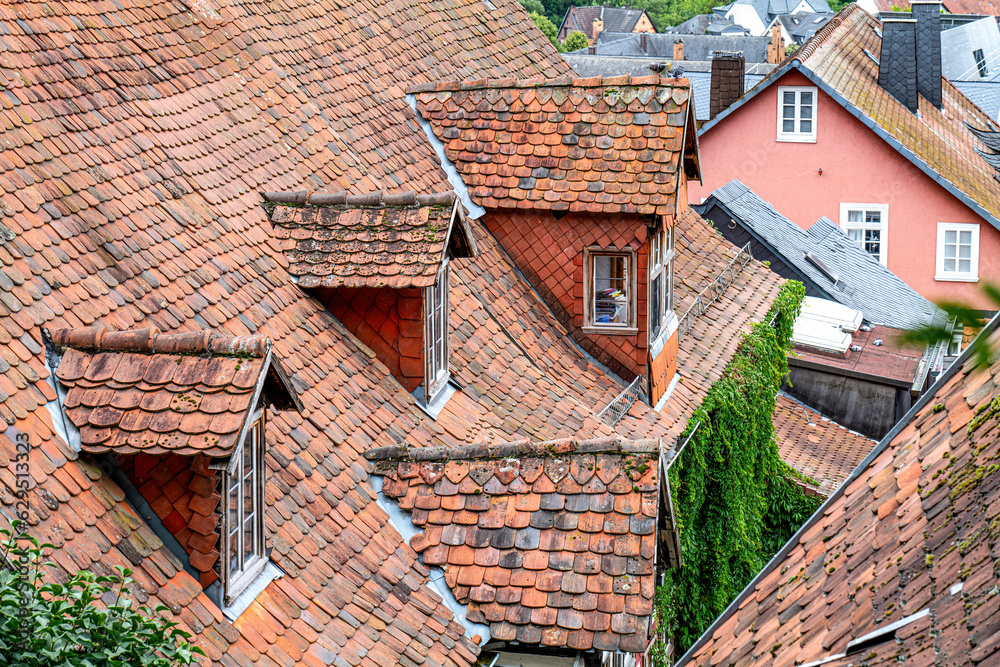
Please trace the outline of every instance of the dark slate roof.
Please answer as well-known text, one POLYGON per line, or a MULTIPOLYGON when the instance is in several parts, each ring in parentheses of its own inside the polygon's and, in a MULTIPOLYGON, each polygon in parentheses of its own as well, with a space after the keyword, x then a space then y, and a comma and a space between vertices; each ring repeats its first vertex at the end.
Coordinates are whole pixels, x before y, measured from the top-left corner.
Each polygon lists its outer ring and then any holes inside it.
POLYGON ((994 120, 1000 120, 1000 79, 991 81, 956 81, 952 82, 958 90, 994 120))
MULTIPOLYGON (((767 565, 677 664, 722 667, 733 665, 779 666, 808 664, 841 667, 852 664, 872 667, 942 665, 961 667, 996 665, 1000 656, 1000 607, 997 603, 997 508, 1000 504, 1000 478, 994 462, 1000 457, 998 409, 1000 402, 1000 375, 997 364, 977 369, 968 349, 767 565)), ((990 350, 1000 345, 995 317, 982 333, 990 350)))
POLYGON ((824 216, 806 231, 779 213, 770 205, 736 179, 714 191, 702 207, 707 210, 717 203, 739 224, 806 276, 821 291, 831 299, 861 311, 869 322, 900 329, 910 329, 933 322, 944 323, 945 313, 921 296, 844 234, 835 224, 824 216), (804 257, 807 252, 816 256, 840 278, 836 285, 804 257))
MULTIPOLYGON (((635 33, 610 33, 605 31, 600 33, 596 42, 596 55, 615 56, 634 56, 673 59, 673 44, 680 39, 684 44, 684 60, 705 61, 710 60, 714 51, 736 51, 743 52, 747 63, 767 63, 768 48, 770 37, 707 35, 645 34, 647 47, 644 52, 640 47, 642 35, 635 33)), ((586 53, 586 48, 574 53, 586 53)))
POLYGON ((777 16, 776 18, 792 38, 796 44, 801 45, 810 38, 833 17, 834 13, 802 13, 798 14, 786 14, 777 16))
POLYGON ((709 24, 719 19, 712 14, 699 14, 673 27, 665 28, 664 34, 686 34, 697 35, 704 34, 709 24))

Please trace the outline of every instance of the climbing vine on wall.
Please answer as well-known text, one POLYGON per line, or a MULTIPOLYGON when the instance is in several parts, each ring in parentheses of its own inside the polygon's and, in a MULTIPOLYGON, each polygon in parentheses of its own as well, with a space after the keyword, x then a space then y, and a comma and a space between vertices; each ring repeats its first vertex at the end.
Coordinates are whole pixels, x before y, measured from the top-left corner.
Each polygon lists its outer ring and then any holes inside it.
POLYGON ((665 584, 657 594, 657 613, 661 629, 665 627, 678 643, 678 655, 693 643, 819 505, 821 499, 808 496, 789 480, 792 471, 780 459, 772 421, 777 393, 788 370, 786 354, 805 291, 801 283, 790 281, 783 286, 764 322, 756 325, 746 334, 731 363, 692 416, 681 442, 694 432, 682 453, 670 469, 670 480, 680 532, 683 567, 667 571, 665 584))

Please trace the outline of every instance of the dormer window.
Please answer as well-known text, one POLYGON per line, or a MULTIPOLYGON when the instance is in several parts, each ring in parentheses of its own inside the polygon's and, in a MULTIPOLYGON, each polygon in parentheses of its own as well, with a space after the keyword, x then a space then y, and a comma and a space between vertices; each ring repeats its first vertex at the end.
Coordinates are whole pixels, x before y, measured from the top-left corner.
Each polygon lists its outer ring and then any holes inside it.
POLYGON ((450 259, 475 257, 475 243, 462 206, 452 192, 418 196, 413 192, 390 195, 307 194, 303 193, 264 193, 273 209, 270 218, 288 264, 288 270, 302 288, 309 289, 346 328, 369 348, 426 412, 435 417, 448 399, 449 325, 448 284, 450 259))
POLYGON ((268 565, 264 519, 264 448, 265 408, 303 410, 288 377, 273 353, 270 340, 263 336, 225 337, 205 331, 162 335, 152 329, 116 332, 90 328, 56 330, 48 338, 68 427, 76 427, 80 450, 92 455, 106 455, 105 462, 119 472, 123 484, 132 486, 131 500, 154 530, 226 615, 235 619, 253 597, 239 593, 258 589, 250 585, 277 575, 277 567, 268 565))
POLYGON ((650 289, 649 303, 650 315, 649 325, 650 341, 654 341, 661 333, 664 325, 673 309, 674 244, 674 233, 672 227, 667 229, 659 229, 649 240, 649 259, 648 263, 650 275, 649 281, 650 289))
POLYGON ((634 335, 637 331, 636 314, 635 267, 635 252, 631 250, 619 251, 588 247, 585 251, 584 322, 584 332, 611 335, 634 335))
POLYGON ((222 534, 227 536, 222 545, 221 563, 223 570, 222 576, 225 604, 230 605, 262 571, 266 563, 264 528, 264 419, 261 411, 248 431, 242 450, 231 458, 229 466, 222 476, 223 494, 227 507, 223 515, 222 534))
POLYGON ((428 403, 432 403, 447 383, 450 376, 449 369, 449 327, 448 323, 449 311, 448 299, 449 277, 449 261, 445 260, 434 284, 424 289, 424 306, 426 327, 425 350, 425 394, 428 403))

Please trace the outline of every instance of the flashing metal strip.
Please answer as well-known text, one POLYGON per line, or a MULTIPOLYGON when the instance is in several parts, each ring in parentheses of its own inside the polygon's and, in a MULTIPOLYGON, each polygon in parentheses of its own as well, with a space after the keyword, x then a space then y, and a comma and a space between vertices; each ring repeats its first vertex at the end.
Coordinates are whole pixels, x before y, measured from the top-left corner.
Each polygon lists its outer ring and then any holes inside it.
POLYGON ((415 95, 406 94, 406 100, 414 114, 417 121, 423 130, 429 142, 433 148, 449 181, 462 203, 469 212, 469 218, 477 219, 485 215, 485 209, 474 202, 468 189, 453 163, 446 157, 444 143, 435 135, 429 122, 417 111, 415 95))
MULTIPOLYGON (((811 528, 833 503, 837 502, 851 483, 860 476, 869 465, 888 448, 892 441, 912 420, 916 414, 926 407, 934 398, 937 392, 963 367, 975 345, 971 343, 948 368, 943 371, 928 391, 921 396, 906 413, 844 481, 793 535, 725 609, 722 613, 675 663, 675 667, 684 667, 691 659, 707 642, 728 616, 737 611, 741 603, 755 590, 756 585, 772 572, 799 542, 803 534, 811 528)), ((984 327, 973 343, 980 340, 984 342, 997 328, 1000 323, 1000 313, 997 313, 984 327)))

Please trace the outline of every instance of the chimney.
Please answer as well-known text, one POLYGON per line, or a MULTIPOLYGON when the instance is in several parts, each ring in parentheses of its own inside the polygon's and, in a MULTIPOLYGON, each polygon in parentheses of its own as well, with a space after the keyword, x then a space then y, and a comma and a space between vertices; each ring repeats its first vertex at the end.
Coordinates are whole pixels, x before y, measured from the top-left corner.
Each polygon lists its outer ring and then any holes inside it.
POLYGON ((682 39, 678 39, 674 41, 673 48, 673 60, 684 60, 684 43, 682 39))
POLYGON ((648 52, 648 35, 645 33, 640 33, 640 48, 644 54, 648 52))
POLYGON ((603 19, 595 19, 592 24, 592 37, 594 42, 596 43, 598 36, 603 29, 603 19))
POLYGON ((940 20, 942 4, 939 0, 913 0, 911 3, 913 19, 916 20, 915 40, 917 91, 938 109, 942 109, 942 57, 940 20))
POLYGON ((918 95, 916 79, 916 61, 915 30, 917 21, 913 19, 892 19, 888 18, 883 20, 883 32, 881 50, 879 61, 879 85, 901 102, 912 112, 918 111, 918 95))
POLYGON ((772 31, 771 42, 768 48, 769 54, 769 58, 768 62, 772 64, 779 64, 784 58, 784 41, 782 35, 782 30, 780 24, 776 21, 772 27, 772 31))
POLYGON ((744 93, 745 69, 745 58, 743 52, 737 52, 715 51, 712 58, 710 104, 710 118, 713 118, 739 99, 744 93))
POLYGON ((596 55, 596 46, 589 46, 588 49, 588 55, 596 55))

